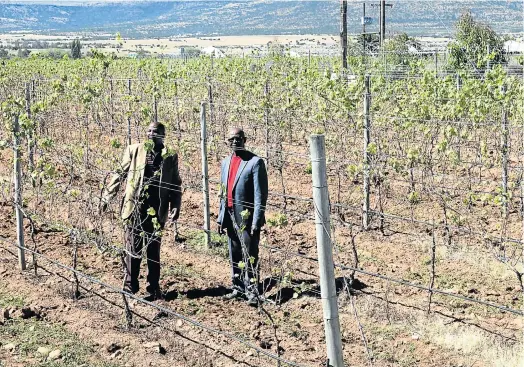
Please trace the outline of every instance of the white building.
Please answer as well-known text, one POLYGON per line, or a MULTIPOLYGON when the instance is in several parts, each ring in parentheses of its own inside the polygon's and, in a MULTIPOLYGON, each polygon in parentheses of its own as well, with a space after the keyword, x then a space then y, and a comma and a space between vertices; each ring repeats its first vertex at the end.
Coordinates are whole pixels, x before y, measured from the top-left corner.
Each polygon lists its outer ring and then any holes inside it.
POLYGON ((211 46, 201 49, 201 53, 205 55, 212 56, 215 58, 222 58, 226 56, 223 51, 212 46, 211 46))

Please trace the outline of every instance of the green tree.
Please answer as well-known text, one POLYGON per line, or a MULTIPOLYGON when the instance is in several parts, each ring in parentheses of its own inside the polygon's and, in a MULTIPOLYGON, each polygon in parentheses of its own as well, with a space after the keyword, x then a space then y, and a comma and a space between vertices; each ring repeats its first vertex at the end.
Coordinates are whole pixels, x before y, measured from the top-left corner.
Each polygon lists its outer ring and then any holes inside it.
POLYGON ((184 55, 188 57, 197 57, 199 56, 201 52, 200 49, 193 47, 184 47, 182 52, 180 53, 183 55, 184 55))
POLYGON ((57 49, 50 49, 52 50, 48 50, 47 53, 44 54, 45 56, 53 59, 60 59, 64 57, 67 53, 66 51, 57 49))
POLYGON ((152 54, 148 51, 141 48, 137 51, 137 58, 141 59, 150 57, 151 55, 152 54))
POLYGON ((117 32, 115 39, 117 43, 117 48, 122 48, 123 42, 123 40, 120 32, 117 32))
POLYGON ((7 58, 8 56, 8 51, 6 49, 2 48, 0 48, 0 58, 7 58))
POLYGON ((504 46, 504 39, 497 34, 489 25, 478 22, 474 20, 470 12, 463 13, 455 26, 456 30, 455 41, 450 43, 449 48, 450 49, 449 66, 454 69, 483 68, 487 66, 488 60, 497 63, 505 61, 504 46))
POLYGON ((30 55, 31 51, 27 49, 19 49, 18 52, 17 56, 21 58, 26 58, 30 55))
POLYGON ((379 34, 364 34, 366 35, 361 35, 357 36, 357 43, 361 51, 364 47, 364 43, 365 41, 365 46, 366 52, 377 52, 379 48, 380 44, 379 34))
POLYGON ((81 58, 81 44, 79 39, 75 39, 71 44, 71 56, 73 59, 77 59, 81 58))
POLYGON ((418 59, 416 55, 413 51, 419 51, 421 47, 420 43, 413 38, 410 37, 405 33, 394 36, 393 38, 387 40, 384 46, 384 50, 387 52, 388 58, 388 63, 395 65, 403 65, 401 66, 409 65, 411 61, 418 59))

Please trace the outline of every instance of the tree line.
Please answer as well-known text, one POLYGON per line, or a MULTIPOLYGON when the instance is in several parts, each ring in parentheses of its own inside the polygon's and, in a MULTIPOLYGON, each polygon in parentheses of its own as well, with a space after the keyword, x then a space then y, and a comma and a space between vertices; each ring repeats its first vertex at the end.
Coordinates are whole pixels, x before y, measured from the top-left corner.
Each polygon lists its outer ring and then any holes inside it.
POLYGON ((17 51, 16 53, 16 57, 23 58, 29 57, 32 53, 31 49, 48 49, 48 51, 44 53, 40 53, 38 54, 51 58, 58 59, 67 55, 74 59, 82 58, 81 48, 82 50, 82 45, 79 39, 75 39, 70 43, 50 43, 46 41, 25 41, 21 42, 18 40, 14 41, 13 45, 9 47, 0 47, 0 58, 9 58, 10 56, 9 50, 17 51), (64 50, 69 48, 69 52, 64 50))

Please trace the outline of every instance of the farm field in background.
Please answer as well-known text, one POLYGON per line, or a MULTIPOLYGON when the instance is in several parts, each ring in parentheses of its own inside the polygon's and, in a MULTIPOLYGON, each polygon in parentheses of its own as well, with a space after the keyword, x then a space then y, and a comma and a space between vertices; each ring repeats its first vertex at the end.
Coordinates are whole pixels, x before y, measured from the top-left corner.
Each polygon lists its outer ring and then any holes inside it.
POLYGON ((345 363, 349 366, 398 366, 519 366, 522 362, 523 249, 524 91, 521 76, 509 75, 507 65, 495 62, 472 70, 453 70, 443 59, 394 52, 377 56, 349 56, 350 73, 341 69, 340 60, 328 57, 291 57, 278 53, 265 57, 198 58, 186 60, 120 59, 97 54, 80 60, 12 59, 0 71, 1 130, 0 207, 0 308, 16 311, 26 304, 41 318, 4 320, 2 343, 15 343, 15 348, 1 350, 0 357, 8 365, 54 365, 37 352, 38 345, 28 340, 26 328, 63 324, 56 332, 85 341, 84 352, 75 352, 51 337, 50 348, 62 349, 61 366, 82 363, 106 366, 142 366, 144 359, 156 366, 269 366, 277 362, 225 336, 205 330, 139 302, 128 299, 134 314, 132 328, 127 331, 122 295, 98 282, 120 289, 122 234, 116 198, 110 215, 99 215, 100 194, 120 161, 126 143, 143 141, 148 123, 156 120, 167 125, 166 145, 180 156, 183 198, 177 241, 172 227, 164 231, 161 285, 169 296, 158 304, 216 329, 239 336, 267 352, 301 366, 325 365, 325 345, 316 258, 309 136, 314 133, 325 133, 334 256, 336 271, 345 363), (212 223, 217 215, 220 160, 229 153, 224 141, 229 128, 239 125, 248 133, 248 148, 266 159, 270 180, 270 195, 266 213, 268 221, 261 243, 262 276, 266 296, 265 313, 241 303, 221 299, 230 278, 225 239, 213 233, 213 248, 204 247, 200 133, 200 102, 206 102, 209 171, 212 223), (16 271, 16 229, 13 211, 13 123, 16 117, 20 125, 26 246, 42 256, 27 254, 30 271, 16 271), (369 227, 363 228, 364 182, 369 182, 369 227), (463 298, 418 289, 414 286, 434 288, 463 298), (89 276, 78 279, 63 264, 89 276), (80 298, 73 300, 74 286, 79 283, 80 298), (365 145, 365 131, 369 132, 369 143, 365 145), (157 340, 161 348, 146 343, 157 340))

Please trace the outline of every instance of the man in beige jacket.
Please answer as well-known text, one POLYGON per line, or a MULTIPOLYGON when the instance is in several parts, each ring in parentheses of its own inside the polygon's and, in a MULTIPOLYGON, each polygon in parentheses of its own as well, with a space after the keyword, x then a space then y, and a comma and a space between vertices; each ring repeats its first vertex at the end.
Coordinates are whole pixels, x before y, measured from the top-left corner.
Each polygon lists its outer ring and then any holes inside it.
POLYGON ((147 133, 148 141, 144 143, 130 145, 125 150, 120 168, 112 178, 104 192, 102 200, 102 211, 106 210, 109 203, 119 190, 121 182, 127 180, 124 197, 121 206, 121 217, 125 225, 125 237, 126 247, 125 290, 132 293, 139 292, 139 276, 142 253, 146 251, 148 272, 147 276, 149 299, 154 300, 162 298, 162 294, 159 286, 160 272, 160 253, 161 233, 167 220, 173 221, 178 219, 181 203, 182 189, 178 166, 178 154, 169 154, 164 147, 165 129, 164 125, 159 123, 153 123, 149 125, 147 133))

